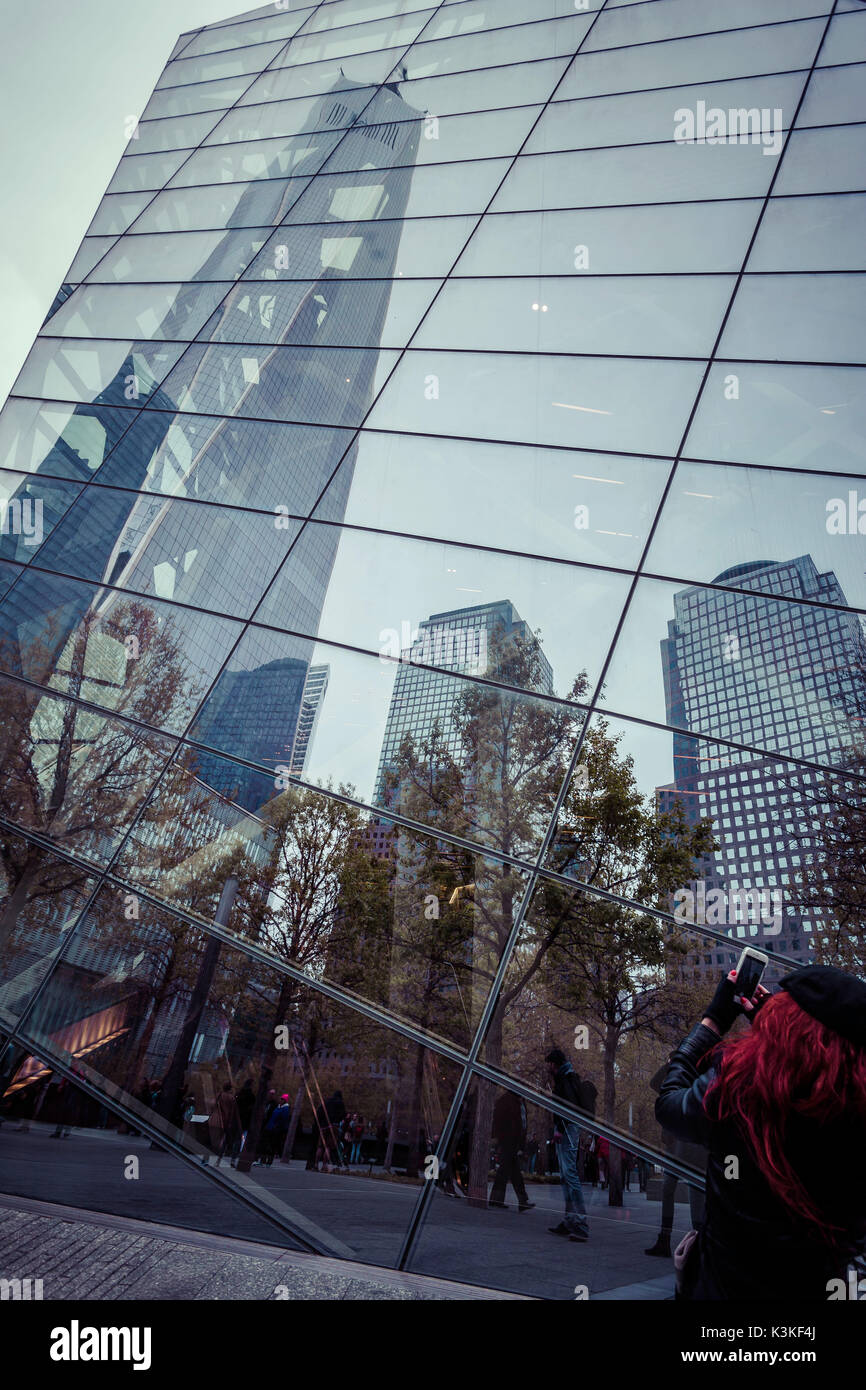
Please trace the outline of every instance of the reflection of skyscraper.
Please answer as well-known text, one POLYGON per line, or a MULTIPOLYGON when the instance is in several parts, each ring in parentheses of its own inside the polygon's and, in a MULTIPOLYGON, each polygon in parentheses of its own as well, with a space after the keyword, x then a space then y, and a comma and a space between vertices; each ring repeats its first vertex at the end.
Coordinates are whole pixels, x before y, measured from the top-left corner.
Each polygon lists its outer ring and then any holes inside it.
POLYGON ((374 804, 387 805, 385 779, 388 768, 394 765, 403 739, 409 734, 417 745, 429 737, 438 723, 446 749, 458 764, 462 754, 460 741, 451 714, 462 687, 453 677, 425 667, 434 666, 459 675, 482 676, 495 673, 491 669, 494 651, 502 652, 510 642, 519 641, 530 651, 539 671, 533 687, 541 693, 553 694, 553 673, 548 661, 527 623, 519 617, 510 600, 433 614, 421 623, 410 648, 403 653, 393 688, 375 786, 374 804))
POLYGON ((329 665, 318 665, 309 667, 302 696, 300 712, 291 759, 291 773, 302 777, 307 763, 329 681, 330 669, 329 665))
MULTIPOLYGON (((98 488, 89 488, 60 520, 40 553, 39 566, 175 602, 243 617, 250 615, 301 523, 290 521, 270 550, 261 545, 266 513, 279 504, 303 519, 329 482, 329 520, 342 521, 356 457, 352 434, 371 403, 420 132, 420 114, 402 100, 396 85, 357 86, 341 78, 320 98, 299 134, 269 145, 266 168, 244 185, 216 245, 170 300, 160 320, 152 306, 165 304, 165 285, 136 287, 153 344, 135 344, 102 390, 80 404, 34 471, 89 481, 99 467, 98 488), (160 372, 150 368, 154 347, 181 343, 160 372), (81 440, 97 433, 102 445, 82 452, 81 440), (328 176, 306 183, 330 159, 328 176)), ((258 684, 256 671, 226 673, 203 714, 197 736, 209 743, 224 735, 223 751, 272 766, 295 744, 306 665, 265 661, 258 684), (254 690, 266 697, 261 707, 248 696, 254 690)), ((87 282, 60 292, 45 327, 53 336, 71 332, 82 339, 105 332, 106 313, 133 285, 87 282)), ((315 636, 340 532, 317 527, 290 625, 302 633, 315 636)), ((104 277, 135 279, 136 256, 147 256, 147 238, 127 234, 107 254, 104 277)), ((66 602, 52 629, 59 656, 90 602, 83 595, 79 603, 66 602)), ((213 146, 205 158, 241 159, 233 178, 249 179, 242 148, 213 146)), ((7 616, 1 634, 13 665, 17 646, 17 619, 7 616)), ((173 184, 175 211, 197 193, 173 184)))
MULTIPOLYGON (((674 782, 658 791, 662 811, 679 798, 692 818, 711 818, 721 847, 699 867, 706 889, 721 888, 726 894, 763 889, 780 894, 782 926, 733 917, 706 920, 720 931, 733 927, 733 935, 765 940, 772 949, 807 960, 810 924, 795 913, 796 899, 785 888, 798 874, 804 849, 803 824, 812 821, 821 774, 779 761, 787 754, 821 763, 838 763, 850 746, 852 721, 866 712, 862 672, 866 669, 866 642, 856 614, 820 605, 845 605, 846 598, 834 574, 820 573, 809 555, 784 562, 755 562, 726 571, 713 582, 722 585, 745 582, 753 595, 700 587, 687 588, 674 595, 675 615, 661 644, 668 722, 685 730, 724 738, 778 755, 776 759, 674 733, 674 782)), ((728 964, 726 952, 711 952, 719 958, 705 963, 728 964)))

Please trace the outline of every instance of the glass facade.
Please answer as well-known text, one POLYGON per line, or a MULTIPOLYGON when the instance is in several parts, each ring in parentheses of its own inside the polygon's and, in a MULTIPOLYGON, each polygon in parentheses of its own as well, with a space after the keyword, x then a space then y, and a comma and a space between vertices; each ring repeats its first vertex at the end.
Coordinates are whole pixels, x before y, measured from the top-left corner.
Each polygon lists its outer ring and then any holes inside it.
MULTIPOLYGON (((749 940, 768 953, 773 975, 812 960, 866 970, 866 373, 866 7, 855 0, 534 0, 281 1, 180 37, 0 416, 0 888, 0 1092, 23 1128, 76 1126, 89 1160, 75 1187, 79 1204, 557 1300, 666 1290, 645 1250, 658 1230, 663 1173, 701 1188, 701 1162, 669 1141, 654 1119, 654 1077, 708 998, 708 985, 749 940), (117 1128, 166 1152, 149 1204, 107 1175, 117 1128), (592 1231, 587 1245, 551 1239, 571 1189, 554 1132, 567 1129, 592 1231), (552 1097, 543 1060, 559 1046, 585 1082, 578 1110, 552 1097)), ((36 1149, 14 1190, 46 1197, 58 1179, 53 1155, 36 1149)))

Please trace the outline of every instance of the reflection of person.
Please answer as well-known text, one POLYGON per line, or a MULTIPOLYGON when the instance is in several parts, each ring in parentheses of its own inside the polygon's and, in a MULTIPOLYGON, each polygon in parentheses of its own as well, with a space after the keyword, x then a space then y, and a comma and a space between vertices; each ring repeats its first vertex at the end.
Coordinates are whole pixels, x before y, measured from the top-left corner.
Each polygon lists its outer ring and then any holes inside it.
MULTIPOLYGON (((580 1129, 575 1121, 557 1116, 554 1138, 565 1202, 565 1217, 557 1226, 548 1229, 554 1234, 566 1236, 575 1241, 585 1242, 588 1238, 588 1223, 583 1192, 578 1172, 578 1157, 580 1129)), ((572 1065, 561 1050, 556 1047, 546 1056, 546 1062, 554 1094, 576 1108, 580 1106, 579 1082, 572 1065)))
POLYGON ((218 1157, 218 1162, 226 1151, 231 1149, 232 1141, 241 1128, 236 1100, 232 1092, 231 1083, 225 1082, 209 1119, 211 1146, 218 1157))
POLYGON ((522 1100, 511 1092, 503 1091, 495 1105, 493 1115, 493 1135, 497 1145, 499 1159, 488 1204, 492 1208, 506 1209, 505 1197, 507 1184, 511 1183, 518 1200, 518 1210, 523 1213, 536 1205, 529 1200, 519 1162, 519 1155, 524 1146, 526 1134, 526 1108, 522 1100))
POLYGON ((674 1052, 655 1107, 658 1122, 678 1138, 708 1147, 706 1213, 698 1233, 690 1233, 678 1249, 679 1297, 697 1300, 825 1300, 844 1287, 848 1263, 866 1249, 866 983, 829 966, 807 966, 785 977, 773 997, 760 987, 751 1002, 736 999, 733 971, 722 979, 701 1023, 695 1026, 674 1052), (741 1011, 754 1023, 750 1030, 717 1046, 741 1011))
MULTIPOLYGON (((647 1255, 670 1258, 671 1254, 671 1234, 673 1229, 675 1210, 675 1194, 679 1180, 676 1174, 665 1168, 661 1196, 661 1227, 655 1243, 644 1251, 647 1255)), ((706 1153, 700 1146, 684 1142, 663 1131, 665 1149, 687 1165, 703 1170, 706 1164, 706 1153)), ((704 1194, 700 1188, 688 1185, 688 1197, 692 1227, 697 1228, 703 1219, 704 1207, 704 1194)), ((658 1093, 668 1070, 668 1064, 664 1064, 650 1080, 650 1087, 658 1093)))

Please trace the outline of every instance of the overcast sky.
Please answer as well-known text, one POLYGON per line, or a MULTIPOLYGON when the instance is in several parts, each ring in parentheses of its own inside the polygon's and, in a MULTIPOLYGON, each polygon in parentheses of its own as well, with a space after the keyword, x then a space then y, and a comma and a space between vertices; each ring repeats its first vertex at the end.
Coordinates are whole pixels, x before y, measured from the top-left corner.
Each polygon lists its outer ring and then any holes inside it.
POLYGON ((4 401, 71 262, 125 146, 125 119, 141 112, 180 33, 242 13, 251 6, 230 0, 147 0, 146 4, 124 4, 117 0, 0 0, 0 168, 4 210, 0 225, 0 300, 3 306, 3 333, 0 342, 0 402, 4 401))

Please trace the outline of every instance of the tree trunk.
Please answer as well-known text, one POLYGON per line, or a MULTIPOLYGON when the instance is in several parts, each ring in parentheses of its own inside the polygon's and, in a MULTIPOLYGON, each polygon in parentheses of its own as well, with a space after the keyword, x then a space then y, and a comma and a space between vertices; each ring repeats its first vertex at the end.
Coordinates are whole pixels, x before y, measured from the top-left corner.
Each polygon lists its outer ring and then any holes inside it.
POLYGON ((296 1091, 292 1111, 289 1128, 280 1158, 280 1163, 290 1164, 302 1108, 305 1091, 304 1083, 302 1078, 296 1091))
POLYGON ((422 1111, 422 1094, 424 1078, 425 1047, 419 1044, 416 1051, 416 1058, 412 1081, 412 1090, 409 1111, 409 1134, 406 1167, 406 1177, 418 1178, 421 1155, 419 1139, 422 1111))
MULTIPOLYGON (((605 1093, 604 1119, 607 1124, 614 1125, 616 1096, 615 1083, 615 1058, 619 1037, 618 1029, 613 1025, 606 1026, 603 1064, 605 1093)), ((612 1142, 609 1149, 608 1178, 609 1205, 615 1207, 623 1207, 623 1150, 612 1142)))
MULTIPOLYGON (((470 1139, 469 1170, 469 1205, 486 1207, 488 1199, 488 1185, 490 1165, 490 1148, 495 1100, 493 1084, 480 1081, 478 1086, 470 1139)), ((486 1045, 486 1058, 490 1065, 497 1067, 501 1065, 503 1019, 501 1007, 498 1003, 489 1027, 486 1045)))
POLYGON ((280 992, 268 1040, 263 1055, 254 1109, 251 1117, 245 1146, 237 1162, 238 1171, 249 1172, 257 1156, 261 1140, 268 1089, 277 1061, 276 1029, 285 1023, 287 1013, 294 993, 295 982, 289 977, 283 976, 280 992))

